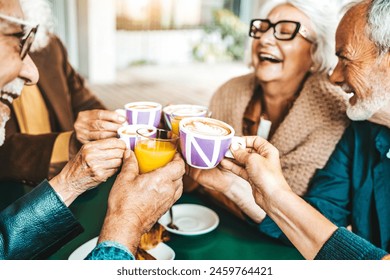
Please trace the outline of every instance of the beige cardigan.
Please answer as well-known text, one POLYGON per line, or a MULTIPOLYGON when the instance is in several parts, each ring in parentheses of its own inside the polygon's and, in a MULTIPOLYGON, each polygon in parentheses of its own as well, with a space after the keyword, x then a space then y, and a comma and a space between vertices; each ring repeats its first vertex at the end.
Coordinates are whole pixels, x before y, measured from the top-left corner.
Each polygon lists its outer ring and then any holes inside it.
MULTIPOLYGON (((288 114, 273 135, 270 142, 279 149, 280 153, 282 169, 287 181, 295 193, 301 196, 307 192, 308 184, 316 169, 322 168, 326 163, 349 122, 345 113, 345 103, 341 89, 332 85, 325 75, 316 74, 308 78, 288 114)), ((211 99, 210 108, 214 118, 222 120, 232 125, 238 135, 242 134, 243 117, 247 106, 253 94, 256 83, 254 73, 232 79, 220 87, 211 99)))

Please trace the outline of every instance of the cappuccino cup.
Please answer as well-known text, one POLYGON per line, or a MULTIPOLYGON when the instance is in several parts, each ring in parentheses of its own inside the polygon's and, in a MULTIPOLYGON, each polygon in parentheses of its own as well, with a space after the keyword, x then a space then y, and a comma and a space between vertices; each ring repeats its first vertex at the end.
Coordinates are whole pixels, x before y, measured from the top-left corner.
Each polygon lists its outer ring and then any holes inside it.
POLYGON ((173 105, 170 105, 163 108, 163 116, 165 124, 168 128, 168 129, 172 130, 172 117, 173 115, 183 117, 181 118, 188 117, 204 117, 208 116, 208 108, 204 106, 187 104, 177 104, 173 105))
POLYGON ((153 102, 149 102, 143 101, 145 102, 136 102, 128 103, 124 106, 124 110, 122 109, 117 109, 116 112, 120 114, 125 116, 129 125, 147 125, 151 126, 158 127, 161 117, 162 105, 158 103, 153 102))
POLYGON ((125 142, 127 148, 133 150, 134 150, 135 145, 137 138, 137 130, 139 129, 143 129, 144 133, 149 136, 155 134, 156 132, 156 128, 152 126, 144 125, 128 125, 120 127, 117 131, 117 132, 119 139, 125 142))
POLYGON ((233 128, 224 122, 215 119, 203 117, 190 117, 181 120, 179 125, 180 141, 180 146, 181 152, 188 165, 200 169, 211 169, 217 166, 224 157, 233 157, 229 150, 230 145, 234 142, 245 148, 245 141, 243 138, 234 136, 235 132, 233 128))

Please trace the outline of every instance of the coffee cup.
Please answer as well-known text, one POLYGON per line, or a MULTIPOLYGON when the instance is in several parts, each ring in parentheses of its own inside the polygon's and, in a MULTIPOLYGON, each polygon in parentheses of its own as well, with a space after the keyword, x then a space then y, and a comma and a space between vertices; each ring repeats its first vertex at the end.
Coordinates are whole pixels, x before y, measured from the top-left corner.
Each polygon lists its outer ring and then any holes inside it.
POLYGON ((151 134, 147 129, 143 128, 137 130, 137 139, 134 150, 136 157, 138 161, 139 169, 140 173, 146 173, 152 171, 165 165, 170 162, 173 158, 176 152, 178 144, 179 137, 170 131, 156 128, 155 133, 151 134))
POLYGON ((167 127, 172 130, 172 124, 171 126, 172 121, 171 118, 174 114, 175 116, 188 117, 204 117, 208 116, 208 108, 205 106, 186 104, 175 104, 173 105, 169 105, 163 108, 163 115, 164 121, 167 127))
POLYGON ((224 157, 232 157, 229 148, 232 143, 236 143, 245 149, 245 141, 243 138, 234 136, 235 132, 233 128, 224 122, 215 119, 203 117, 190 117, 181 120, 179 125, 180 141, 180 146, 181 152, 188 165, 200 169, 211 169, 217 166, 224 157))
POLYGON ((145 101, 141 102, 135 102, 127 103, 124 107, 124 109, 120 109, 114 110, 118 113, 125 116, 129 125, 138 125, 140 124, 158 127, 160 122, 161 117, 162 105, 155 102, 150 102, 145 101))
POLYGON ((137 132, 135 132, 139 129, 145 129, 144 133, 147 135, 152 135, 156 133, 156 128, 152 126, 144 125, 127 125, 120 127, 117 131, 117 132, 119 139, 125 142, 127 148, 133 150, 134 150, 135 145, 137 138, 137 132))

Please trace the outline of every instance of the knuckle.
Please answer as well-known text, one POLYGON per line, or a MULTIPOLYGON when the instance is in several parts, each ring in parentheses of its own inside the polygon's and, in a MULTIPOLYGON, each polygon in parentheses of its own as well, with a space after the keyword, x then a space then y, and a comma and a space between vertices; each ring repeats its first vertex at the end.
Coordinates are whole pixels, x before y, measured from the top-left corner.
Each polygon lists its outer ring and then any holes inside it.
POLYGON ((99 169, 100 170, 96 170, 95 175, 96 178, 100 181, 105 181, 108 177, 106 173, 99 169))
POLYGON ((99 120, 97 120, 93 122, 92 125, 93 129, 96 130, 102 130, 102 122, 99 120))
POLYGON ((98 110, 96 109, 95 111, 97 115, 98 120, 99 119, 102 119, 103 117, 103 111, 102 110, 98 110))

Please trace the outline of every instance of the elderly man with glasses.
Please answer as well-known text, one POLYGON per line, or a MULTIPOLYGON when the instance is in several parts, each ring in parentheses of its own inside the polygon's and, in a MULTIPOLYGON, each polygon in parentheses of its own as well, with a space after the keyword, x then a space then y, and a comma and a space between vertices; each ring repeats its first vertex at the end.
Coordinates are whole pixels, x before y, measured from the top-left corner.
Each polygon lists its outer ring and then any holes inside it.
MULTIPOLYGON (((49 182, 45 180, 32 191, 0 212, 0 259, 22 259, 41 258, 80 232, 81 227, 67 207, 81 194, 89 188, 98 185, 116 172, 123 162, 122 168, 111 190, 108 202, 108 208, 97 246, 89 255, 87 259, 133 259, 142 234, 149 230, 159 217, 166 212, 182 193, 182 176, 184 172, 184 163, 178 154, 172 162, 164 167, 144 175, 139 175, 137 159, 130 150, 125 150, 125 145, 120 139, 112 138, 85 144, 73 160, 68 163, 60 173, 49 182)), ((0 0, 0 146, 4 140, 4 127, 9 117, 11 104, 20 94, 24 84, 35 84, 38 79, 38 72, 28 53, 37 27, 22 20, 23 15, 18 0, 0 0)))
POLYGON ((39 23, 39 28, 30 52, 30 56, 34 62, 40 74, 40 78, 37 84, 23 87, 23 95, 14 102, 11 107, 11 117, 6 126, 6 138, 3 145, 0 149, 0 158, 6 159, 0 162, 0 181, 13 181, 35 186, 45 178, 52 178, 59 173, 66 163, 74 157, 82 145, 94 140, 116 137, 117 131, 126 119, 113 111, 106 110, 104 105, 88 88, 84 79, 72 66, 69 62, 66 48, 61 41, 54 33, 54 21, 49 0, 21 0, 20 2, 26 19, 31 22, 39 23))

